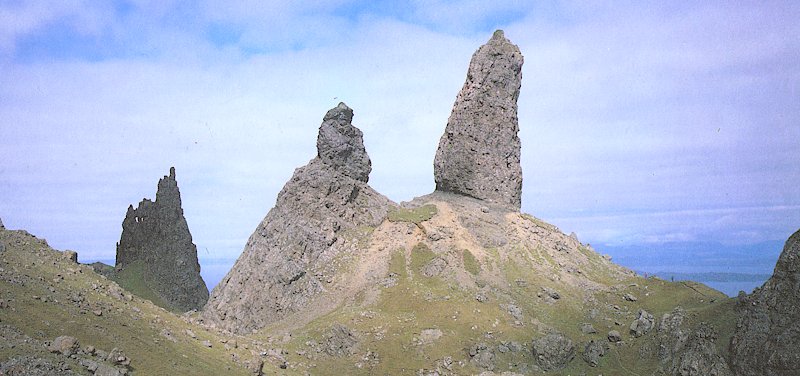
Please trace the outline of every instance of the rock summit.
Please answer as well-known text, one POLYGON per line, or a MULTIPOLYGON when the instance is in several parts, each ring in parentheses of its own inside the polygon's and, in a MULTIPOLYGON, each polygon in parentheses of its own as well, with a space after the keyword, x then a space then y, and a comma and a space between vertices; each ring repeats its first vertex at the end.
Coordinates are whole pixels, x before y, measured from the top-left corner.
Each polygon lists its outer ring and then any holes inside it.
POLYGON ((313 298, 324 291, 328 276, 333 274, 331 260, 349 245, 342 234, 362 226, 377 226, 385 218, 391 202, 366 184, 371 169, 370 160, 365 150, 361 131, 352 125, 353 111, 343 103, 327 112, 320 127, 317 142, 317 156, 305 166, 297 169, 278 195, 276 203, 250 237, 241 255, 231 270, 212 292, 204 313, 208 319, 231 331, 245 333, 256 330, 306 308, 313 298))
POLYGON ((466 80, 456 99, 444 133, 441 138, 434 162, 434 173, 436 190, 456 193, 503 205, 518 211, 521 206, 522 172, 520 164, 521 143, 518 134, 517 102, 521 86, 523 57, 518 47, 505 38, 502 31, 498 30, 486 44, 482 46, 473 54, 469 67, 466 80))

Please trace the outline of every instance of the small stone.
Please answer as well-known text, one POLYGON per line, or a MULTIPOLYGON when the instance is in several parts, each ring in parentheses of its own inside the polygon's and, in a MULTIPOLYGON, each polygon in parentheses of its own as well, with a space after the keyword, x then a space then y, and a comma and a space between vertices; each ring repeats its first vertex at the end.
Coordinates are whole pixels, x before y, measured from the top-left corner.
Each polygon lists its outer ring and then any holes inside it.
POLYGON ((591 323, 582 323, 580 329, 583 334, 592 334, 597 333, 597 331, 593 326, 591 323))
POLYGON ((212 343, 208 340, 204 340, 202 343, 205 347, 212 348, 212 343))
POLYGON ((96 316, 102 316, 103 313, 102 310, 98 309, 94 310, 92 310, 92 313, 96 316))
POLYGON ((614 330, 610 331, 609 330, 607 337, 609 341, 609 342, 616 343, 621 341, 622 340, 621 335, 618 331, 614 330))
POLYGON ((552 289, 546 287, 542 287, 542 292, 548 297, 554 300, 558 300, 561 298, 560 294, 556 291, 552 289))
POLYGON ((186 329, 185 331, 186 335, 187 335, 192 338, 195 339, 197 338, 196 334, 191 330, 190 329, 186 329))
POLYGON ((623 295, 623 299, 630 302, 635 302, 639 299, 631 294, 627 293, 623 295))

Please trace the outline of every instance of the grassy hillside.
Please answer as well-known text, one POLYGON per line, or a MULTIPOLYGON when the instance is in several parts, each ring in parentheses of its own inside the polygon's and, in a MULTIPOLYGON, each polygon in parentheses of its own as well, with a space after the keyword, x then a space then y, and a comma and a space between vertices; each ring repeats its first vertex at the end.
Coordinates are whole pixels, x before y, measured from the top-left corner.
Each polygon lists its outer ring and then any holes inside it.
MULTIPOLYGON (((652 375, 659 369, 657 329, 635 339, 628 329, 641 308, 654 315, 656 326, 661 316, 679 306, 685 310, 689 327, 707 321, 719 332, 718 351, 724 351, 734 327, 733 300, 701 284, 645 278, 614 264, 585 245, 532 216, 495 211, 464 201, 427 200, 413 208, 397 209, 381 226, 347 233, 348 248, 325 266, 339 265, 324 292, 311 300, 307 310, 245 337, 221 332, 195 315, 177 315, 154 305, 134 266, 118 277, 120 285, 71 260, 24 231, 0 231, 4 249, 0 255, 0 322, 7 326, 5 337, 29 336, 33 341, 13 340, 18 346, 0 346, 0 364, 30 353, 43 358, 55 356, 43 350, 46 343, 61 335, 75 336, 83 346, 122 350, 130 359, 134 375, 245 375, 264 361, 264 374, 362 375, 477 374, 485 371, 542 374, 538 360, 532 353, 532 341, 559 332, 575 344, 575 357, 565 368, 544 373, 554 375, 604 374, 609 375, 652 375), (581 359, 585 344, 592 340, 608 345, 608 350, 595 368, 581 359), (607 336, 612 329, 621 333, 621 343, 609 343, 607 336)), ((76 361, 66 361, 65 367, 87 373, 76 361)))
MULTIPOLYGON (((178 316, 124 290, 115 283, 93 272, 89 266, 76 264, 48 246, 46 242, 23 231, 0 231, 0 238, 6 248, 0 254, 0 300, 5 302, 0 309, 0 322, 18 329, 21 333, 43 343, 63 335, 76 337, 82 346, 90 346, 107 351, 117 348, 129 356, 134 374, 147 375, 242 375, 251 374, 245 367, 261 359, 260 352, 266 351, 265 346, 246 338, 215 332, 193 323, 193 317, 178 316)), ((14 349, 4 348, 0 355, 0 363, 28 353, 23 345, 14 349)), ((71 368, 77 372, 87 372, 74 363, 71 368)), ((265 369, 279 369, 268 363, 265 369)))

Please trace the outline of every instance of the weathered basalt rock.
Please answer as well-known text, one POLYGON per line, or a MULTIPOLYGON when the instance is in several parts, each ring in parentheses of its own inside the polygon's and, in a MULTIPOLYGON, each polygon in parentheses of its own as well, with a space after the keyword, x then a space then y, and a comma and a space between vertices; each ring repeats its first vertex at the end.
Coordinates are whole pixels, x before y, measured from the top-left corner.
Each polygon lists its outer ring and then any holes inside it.
POLYGON ((509 207, 519 211, 521 204, 522 174, 520 163, 521 144, 518 135, 517 101, 521 85, 523 57, 517 46, 506 39, 502 31, 498 29, 489 41, 475 52, 470 63, 465 84, 458 95, 444 133, 441 138, 434 162, 434 174, 437 190, 458 193, 509 207))
POLYGON ((772 277, 761 287, 748 296, 740 297, 738 308, 739 317, 736 330, 731 340, 730 347, 731 369, 738 375, 767 375, 771 376, 796 375, 800 374, 800 312, 800 229, 787 240, 775 267, 772 277))
POLYGON ((137 208, 129 207, 122 225, 123 230, 117 247, 116 260, 117 272, 122 273, 127 269, 135 270, 136 278, 142 278, 147 286, 162 299, 169 309, 185 311, 202 308, 208 298, 208 290, 201 276, 196 247, 192 240, 182 208, 180 194, 173 167, 168 175, 159 180, 155 202, 145 198, 140 202, 137 208))
POLYGON ((366 152, 363 142, 363 135, 361 131, 352 125, 353 111, 342 102, 337 106, 327 112, 320 127, 317 141, 318 157, 321 161, 344 175, 363 182, 368 182, 371 166, 371 162, 366 152))
POLYGON ((362 133, 351 124, 353 113, 343 102, 325 114, 317 142, 318 155, 305 166, 297 169, 278 195, 276 205, 269 212, 249 239, 242 254, 231 270, 213 291, 204 312, 206 318, 229 330, 241 333, 248 333, 301 310, 311 303, 315 296, 324 291, 331 260, 344 249, 346 243, 341 233, 362 226, 377 226, 385 218, 391 202, 367 185, 370 163, 362 142, 362 133))
POLYGON ((582 359, 588 364, 592 367, 597 367, 600 361, 600 358, 604 356, 607 350, 608 344, 600 341, 591 340, 585 344, 583 353, 582 354, 582 359))
POLYGON ((574 359, 576 351, 574 343, 569 338, 562 334, 558 333, 552 333, 533 341, 532 346, 532 352, 537 365, 544 371, 549 371, 558 370, 564 368, 574 359))
POLYGON ((664 314, 658 327, 658 341, 659 345, 658 354, 662 374, 681 376, 707 375, 722 376, 731 376, 732 374, 727 363, 716 347, 717 333, 709 324, 701 323, 695 328, 689 327, 685 312, 682 308, 678 307, 668 314, 664 314))

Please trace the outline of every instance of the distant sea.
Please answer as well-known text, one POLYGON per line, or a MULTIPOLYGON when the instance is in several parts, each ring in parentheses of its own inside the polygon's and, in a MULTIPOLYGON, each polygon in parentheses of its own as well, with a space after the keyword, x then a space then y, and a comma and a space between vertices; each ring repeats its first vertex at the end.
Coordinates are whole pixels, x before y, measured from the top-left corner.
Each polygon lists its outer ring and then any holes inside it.
POLYGON ((776 262, 783 246, 782 241, 775 241, 755 244, 741 245, 728 245, 706 242, 679 242, 660 244, 602 245, 592 245, 598 252, 612 256, 614 262, 629 268, 642 275, 654 275, 665 280, 689 280, 699 282, 731 296, 736 296, 740 290, 748 293, 760 286, 771 276, 776 262))

